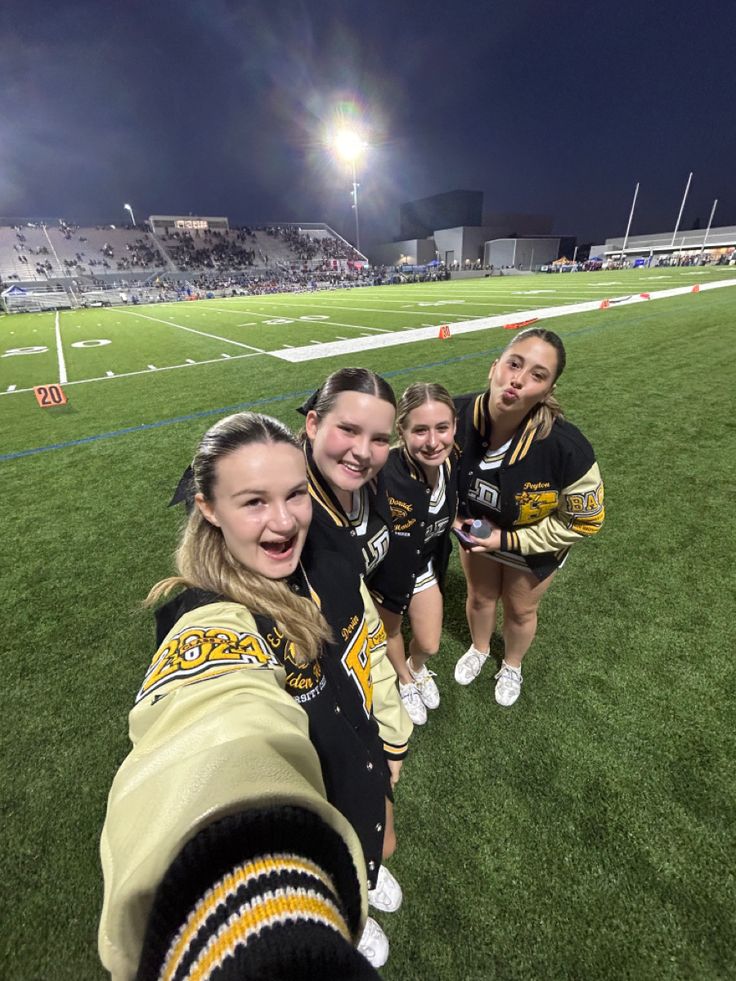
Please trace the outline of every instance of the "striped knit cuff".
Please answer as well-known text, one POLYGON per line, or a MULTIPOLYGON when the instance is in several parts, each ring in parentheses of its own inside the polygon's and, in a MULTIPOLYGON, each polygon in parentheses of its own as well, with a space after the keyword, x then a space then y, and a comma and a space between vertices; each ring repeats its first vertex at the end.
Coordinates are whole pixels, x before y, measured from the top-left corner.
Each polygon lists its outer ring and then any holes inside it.
POLYGON ((502 530, 501 535, 501 551, 521 554, 521 544, 519 536, 516 532, 502 530))
POLYGON ((309 923, 320 924, 335 930, 346 940, 350 941, 350 934, 330 877, 316 864, 292 855, 275 855, 241 864, 213 885, 191 911, 167 953, 160 977, 162 981, 197 981, 208 977, 229 958, 234 958, 239 948, 251 942, 268 941, 267 929, 309 923))
POLYGON ((279 808, 235 815, 210 825, 191 840, 171 865, 155 896, 138 973, 138 981, 186 981, 289 977, 328 977, 330 963, 343 963, 344 977, 377 977, 354 948, 360 913, 360 894, 355 869, 344 841, 314 814, 295 808, 279 808), (299 963, 299 974, 288 973, 299 963))

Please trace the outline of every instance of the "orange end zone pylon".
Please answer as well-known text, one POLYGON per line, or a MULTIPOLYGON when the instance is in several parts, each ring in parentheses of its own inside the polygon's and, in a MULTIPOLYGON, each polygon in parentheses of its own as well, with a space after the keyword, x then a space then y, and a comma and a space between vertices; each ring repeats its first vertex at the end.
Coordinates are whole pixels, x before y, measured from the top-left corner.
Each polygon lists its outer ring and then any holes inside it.
POLYGON ((446 323, 440 326, 438 338, 443 340, 445 339, 449 339, 451 336, 450 328, 446 323))
POLYGON ((40 407, 46 407, 67 405, 67 398, 63 390, 60 385, 54 383, 47 385, 33 387, 34 394, 40 407))
POLYGON ((700 285, 696 284, 692 286, 692 288, 691 292, 695 293, 699 293, 700 291, 700 285))
POLYGON ((644 299, 649 300, 650 298, 650 294, 648 293, 640 293, 639 295, 641 299, 644 299))

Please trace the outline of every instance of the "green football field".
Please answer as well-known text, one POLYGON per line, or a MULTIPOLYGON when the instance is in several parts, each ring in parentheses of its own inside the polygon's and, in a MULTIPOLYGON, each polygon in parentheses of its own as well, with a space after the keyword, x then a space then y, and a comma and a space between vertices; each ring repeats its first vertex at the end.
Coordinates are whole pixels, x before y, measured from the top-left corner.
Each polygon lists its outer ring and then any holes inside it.
POLYGON ((443 646, 435 666, 443 703, 416 735, 396 796, 399 847, 391 865, 406 894, 400 913, 378 916, 392 943, 386 981, 464 981, 724 979, 736 977, 734 875, 736 814, 733 589, 734 386, 736 286, 690 293, 691 286, 736 279, 736 267, 493 278, 310 294, 241 298, 0 317, 0 462, 3 492, 3 751, 0 762, 4 841, 0 977, 15 981, 93 981, 104 976, 95 951, 101 884, 97 848, 110 781, 127 750, 126 716, 153 651, 151 615, 139 606, 150 585, 168 573, 182 515, 165 506, 201 432, 218 417, 241 408, 257 408, 299 427, 295 406, 337 366, 359 363, 385 374, 399 394, 414 380, 437 380, 455 394, 483 388, 490 363, 513 335, 502 327, 556 307, 589 306, 542 322, 566 342, 569 366, 558 384, 559 401, 595 447, 606 485, 607 522, 600 535, 576 548, 544 600, 519 703, 507 711, 494 704, 491 665, 469 689, 453 682, 454 663, 468 645, 462 573, 455 555, 449 573, 443 646), (31 389, 61 382, 68 404, 41 409, 31 389), (599 309, 601 301, 643 294, 653 299, 599 309), (656 292, 683 287, 685 295, 655 299, 656 292), (448 341, 436 337, 442 323, 451 327, 448 341))

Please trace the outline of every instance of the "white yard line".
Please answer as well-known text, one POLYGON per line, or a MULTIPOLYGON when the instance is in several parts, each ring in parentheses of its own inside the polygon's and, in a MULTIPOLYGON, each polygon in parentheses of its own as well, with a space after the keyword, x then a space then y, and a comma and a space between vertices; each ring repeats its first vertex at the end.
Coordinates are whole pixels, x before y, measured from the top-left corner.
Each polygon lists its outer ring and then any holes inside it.
MULTIPOLYGON (((397 332, 379 337, 367 337, 363 340, 339 341, 326 344, 320 349, 310 346, 271 352, 274 356, 290 362, 299 362, 354 353, 358 351, 371 350, 431 339, 437 336, 437 326, 413 329, 409 332, 397 332)), ((461 334, 488 329, 497 329, 514 322, 532 319, 545 320, 576 313, 600 310, 602 299, 525 311, 509 312, 501 315, 452 324, 452 334, 461 334)), ((649 300, 642 299, 638 292, 615 305, 619 307, 692 293, 692 285, 651 292, 649 300)), ((736 286, 736 279, 700 284, 700 292, 723 287, 736 286)))
MULTIPOLYGON (((288 318, 290 317, 281 317, 273 313, 265 314, 254 312, 253 315, 259 316, 266 320, 292 319, 292 324, 266 324, 262 326, 272 326, 277 327, 303 323, 304 325, 317 323, 317 325, 328 327, 335 326, 357 330, 370 330, 378 332, 390 333, 390 329, 378 328, 370 328, 365 326, 334 321, 330 318, 323 321, 306 320, 302 321, 300 317, 288 318)), ((224 308, 213 308, 212 309, 225 313, 242 315, 242 311, 228 310, 224 308)))
POLYGON ((187 326, 170 321, 130 311, 120 310, 119 312, 128 315, 138 317, 170 326, 202 336, 247 349, 254 352, 263 354, 267 352, 262 349, 228 338, 198 330, 187 326))
MULTIPOLYGON (((310 342, 310 346, 294 347, 284 344, 281 349, 268 351, 252 348, 252 353, 231 356, 232 360, 251 358, 263 354, 291 362, 298 362, 348 354, 436 338, 438 328, 436 324, 400 330, 389 333, 383 332, 383 336, 368 335, 326 343, 310 342)), ((462 323, 452 325, 452 333, 460 334, 501 327, 507 324, 533 318, 541 320, 583 312, 599 310, 602 300, 598 298, 593 301, 526 311, 508 311, 501 315, 485 318, 470 319, 462 323)), ((110 370, 103 376, 66 382, 68 386, 152 374, 152 368, 116 374, 110 370)), ((198 362, 188 358, 185 363, 154 369, 158 372, 173 370, 223 362, 222 356, 198 362)), ((694 287, 686 286, 650 292, 651 301, 690 293, 694 287)), ((703 291, 736 285, 736 279, 699 284, 699 290, 703 291)), ((637 293, 615 304, 621 306, 650 302, 642 299, 637 293)), ((0 396, 33 391, 32 387, 20 389, 10 384, 5 392, 0 392, 0 396)), ((131 316, 139 316, 171 326, 182 327, 178 324, 132 312, 131 316)), ((250 347, 224 338, 216 338, 243 347, 250 347)), ((192 333, 204 333, 193 329, 192 333)))
MULTIPOLYGON (((91 378, 81 379, 66 383, 70 386, 114 379, 126 378, 143 375, 149 375, 153 372, 148 369, 116 374, 112 371, 106 371, 105 375, 91 378)), ((171 365, 155 369, 157 373, 161 372, 211 364, 222 364, 222 355, 221 357, 198 362, 189 361, 189 362, 176 365, 171 365)), ((33 391, 33 387, 18 389, 14 386, 10 386, 5 392, 0 392, 0 397, 7 394, 33 391)), ((230 356, 229 360, 237 360, 251 358, 258 356, 258 352, 253 353, 230 356)))
POLYGON ((57 355, 59 374, 59 384, 63 385, 67 384, 68 380, 61 337, 60 324, 60 315, 57 309, 55 319, 55 331, 57 351, 57 355))

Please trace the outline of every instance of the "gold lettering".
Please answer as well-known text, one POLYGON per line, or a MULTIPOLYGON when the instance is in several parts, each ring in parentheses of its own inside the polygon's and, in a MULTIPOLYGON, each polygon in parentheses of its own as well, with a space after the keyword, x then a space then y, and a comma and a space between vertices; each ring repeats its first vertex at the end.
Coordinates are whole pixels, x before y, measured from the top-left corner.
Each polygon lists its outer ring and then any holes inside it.
POLYGON ((395 506, 407 512, 413 510, 413 506, 408 503, 395 498, 389 495, 389 503, 392 507, 395 506))
POLYGON ((279 646, 280 642, 284 637, 284 633, 276 627, 276 628, 267 635, 267 640, 271 647, 276 648, 279 646))
POLYGON ((341 630, 341 635, 343 640, 347 640, 357 625, 358 625, 359 621, 357 616, 353 616, 347 626, 341 630))

